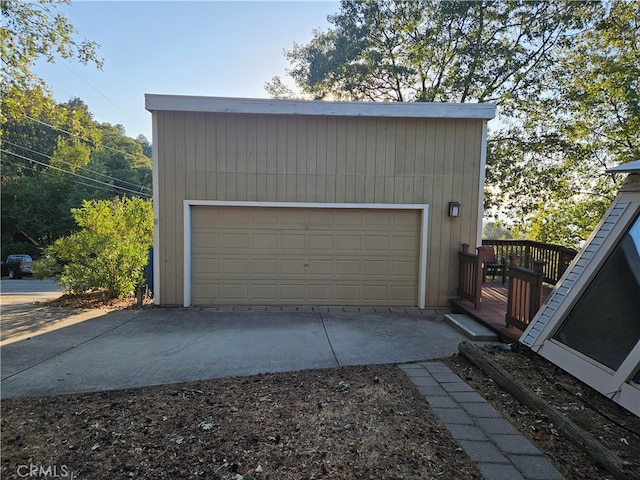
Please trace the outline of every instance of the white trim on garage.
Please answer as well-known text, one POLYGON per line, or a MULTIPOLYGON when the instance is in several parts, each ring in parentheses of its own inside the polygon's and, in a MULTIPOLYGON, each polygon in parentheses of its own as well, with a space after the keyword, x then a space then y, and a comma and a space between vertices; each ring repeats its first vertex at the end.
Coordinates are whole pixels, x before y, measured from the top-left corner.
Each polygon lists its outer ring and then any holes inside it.
MULTIPOLYGON (((159 285, 160 287, 160 186, 158 173, 159 171, 159 153, 157 144, 152 147, 152 180, 153 203, 152 201, 154 224, 153 228, 154 233, 153 248, 153 298, 154 304, 159 305, 161 295, 159 285)), ((152 138, 155 143, 158 136, 158 116, 156 112, 152 112, 152 138)))
POLYGON ((484 212, 484 194, 486 178, 487 147, 488 126, 488 122, 484 120, 482 127, 482 132, 481 145, 482 143, 480 162, 480 176, 478 198, 479 214, 477 218, 477 222, 476 245, 482 245, 483 222, 484 212))
POLYGON ((184 254, 183 258, 184 272, 183 281, 184 307, 189 307, 191 303, 191 258, 192 233, 191 206, 217 206, 240 207, 265 207, 290 208, 369 209, 404 210, 417 210, 421 212, 421 233, 419 259, 418 300, 418 308, 425 308, 426 295, 428 211, 428 205, 420 204, 383 204, 361 203, 314 203, 292 202, 267 202, 225 201, 195 200, 183 200, 184 214, 184 254))

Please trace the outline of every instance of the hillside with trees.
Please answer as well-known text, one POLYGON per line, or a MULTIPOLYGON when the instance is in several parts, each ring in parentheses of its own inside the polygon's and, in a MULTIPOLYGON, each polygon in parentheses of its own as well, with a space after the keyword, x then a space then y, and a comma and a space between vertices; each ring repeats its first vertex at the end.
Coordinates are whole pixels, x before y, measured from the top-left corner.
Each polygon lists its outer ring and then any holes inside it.
POLYGON ((57 103, 43 80, 32 74, 37 59, 75 61, 101 68, 103 62, 98 56, 98 45, 88 40, 79 40, 77 29, 58 10, 60 2, 52 0, 34 2, 4 1, 0 5, 3 21, 0 31, 3 74, 0 84, 1 101, 0 118, 2 122, 0 154, 1 164, 1 237, 2 257, 11 253, 27 253, 38 258, 44 249, 57 239, 79 230, 71 211, 82 206, 84 200, 101 200, 127 196, 150 199, 152 180, 151 145, 142 135, 135 139, 127 137, 122 126, 95 122, 88 106, 78 97, 63 103, 57 103))
POLYGON ((151 198, 152 164, 149 154, 149 142, 142 136, 135 140, 126 136, 122 127, 96 122, 85 104, 78 98, 62 104, 52 104, 35 116, 27 114, 14 117, 10 112, 2 126, 2 172, 1 176, 2 236, 2 255, 18 252, 38 257, 43 249, 57 239, 78 230, 70 209, 81 207, 83 200, 101 200, 127 196, 151 198))

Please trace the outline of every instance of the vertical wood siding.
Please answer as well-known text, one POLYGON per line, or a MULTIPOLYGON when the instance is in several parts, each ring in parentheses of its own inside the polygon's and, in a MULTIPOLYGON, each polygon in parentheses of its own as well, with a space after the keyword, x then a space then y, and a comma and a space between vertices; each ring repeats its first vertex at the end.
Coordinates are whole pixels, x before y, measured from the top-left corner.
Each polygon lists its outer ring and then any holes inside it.
POLYGON ((455 294, 457 282, 457 252, 462 242, 475 243, 476 239, 483 120, 262 115, 174 112, 160 111, 158 115, 159 210, 160 215, 161 297, 164 304, 182 304, 183 199, 241 201, 348 203, 412 203, 429 205, 428 264, 426 302, 428 306, 444 306, 455 294), (462 215, 454 220, 447 216, 448 201, 460 201, 462 215))

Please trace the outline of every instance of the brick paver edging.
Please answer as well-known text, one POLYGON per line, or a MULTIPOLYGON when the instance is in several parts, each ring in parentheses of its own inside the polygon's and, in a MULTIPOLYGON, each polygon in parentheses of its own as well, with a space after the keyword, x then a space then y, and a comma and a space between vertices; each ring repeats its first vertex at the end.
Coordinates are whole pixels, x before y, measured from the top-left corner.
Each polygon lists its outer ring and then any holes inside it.
POLYGON ((540 451, 479 394, 444 364, 432 361, 400 365, 401 369, 406 373, 431 406, 432 410, 446 426, 466 453, 478 466, 481 473, 486 480, 563 480, 563 476, 553 465, 545 455, 540 451))

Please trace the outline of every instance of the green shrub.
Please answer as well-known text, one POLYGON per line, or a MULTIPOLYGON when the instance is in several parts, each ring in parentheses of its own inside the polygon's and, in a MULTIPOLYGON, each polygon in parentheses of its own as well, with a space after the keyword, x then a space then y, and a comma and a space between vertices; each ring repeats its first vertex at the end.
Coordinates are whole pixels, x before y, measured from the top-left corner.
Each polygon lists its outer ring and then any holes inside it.
POLYGON ((46 250, 46 257, 64 266, 59 279, 60 284, 68 291, 74 293, 101 290, 106 290, 110 297, 122 297, 132 295, 136 287, 144 284, 148 250, 152 246, 153 230, 153 212, 151 202, 134 197, 100 200, 84 201, 81 208, 71 210, 75 220, 81 230, 66 237, 62 237, 46 250))

